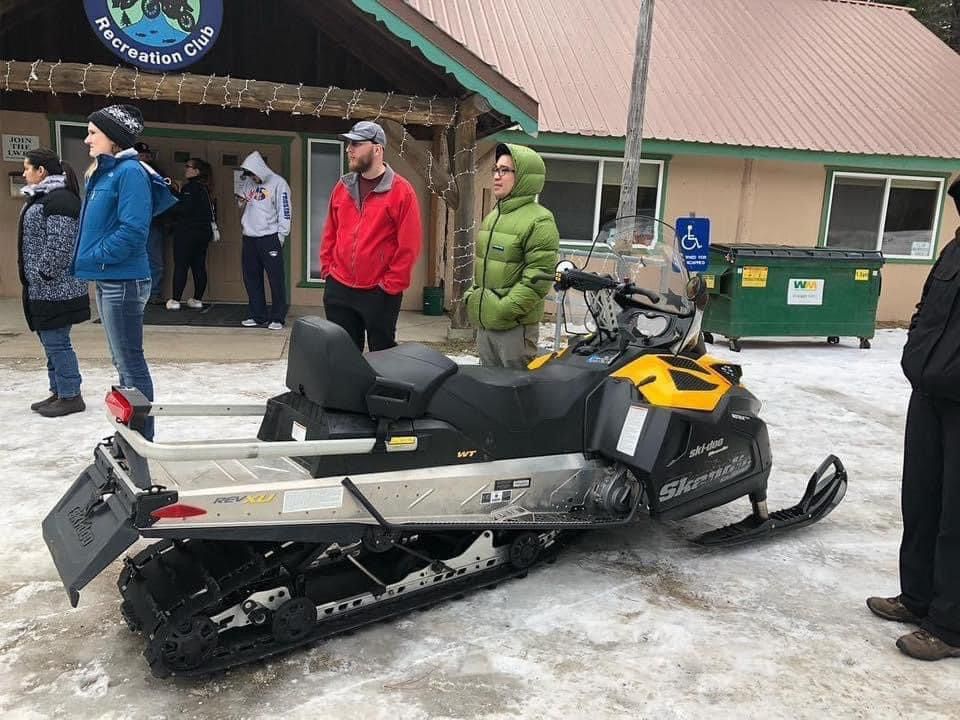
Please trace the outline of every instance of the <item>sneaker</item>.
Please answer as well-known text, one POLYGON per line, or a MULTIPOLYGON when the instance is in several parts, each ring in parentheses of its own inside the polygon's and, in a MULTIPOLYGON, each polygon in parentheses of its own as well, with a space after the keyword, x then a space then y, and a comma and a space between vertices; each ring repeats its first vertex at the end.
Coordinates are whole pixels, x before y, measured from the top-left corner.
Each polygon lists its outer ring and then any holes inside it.
POLYGON ((253 327, 258 327, 260 323, 255 320, 251 318, 249 318, 242 321, 241 324, 244 327, 252 328, 253 327))
POLYGON ((267 327, 271 330, 282 330, 284 326, 283 325, 282 323, 274 321, 275 322, 270 322, 267 327))
POLYGON ((84 411, 86 407, 81 394, 70 398, 59 398, 47 405, 41 407, 36 411, 45 417, 59 417, 84 411))
POLYGON ((40 408, 50 404, 57 400, 58 396, 55 392, 51 392, 51 395, 47 398, 41 401, 31 404, 30 409, 34 411, 39 411, 40 408))
POLYGON ((191 298, 186 301, 187 306, 192 309, 202 309, 203 305, 202 301, 194 299, 195 298, 191 298))
POLYGON ((175 299, 171 299, 166 302, 166 309, 172 311, 181 310, 181 303, 175 299))
POLYGON ((892 598, 874 597, 868 598, 866 602, 868 608, 877 616, 887 620, 898 622, 913 624, 919 624, 923 619, 904 606, 901 600, 901 596, 891 597, 892 598))
POLYGON ((901 636, 896 642, 897 647, 905 654, 916 659, 928 661, 933 661, 960 656, 960 646, 952 646, 940 638, 923 629, 901 636))

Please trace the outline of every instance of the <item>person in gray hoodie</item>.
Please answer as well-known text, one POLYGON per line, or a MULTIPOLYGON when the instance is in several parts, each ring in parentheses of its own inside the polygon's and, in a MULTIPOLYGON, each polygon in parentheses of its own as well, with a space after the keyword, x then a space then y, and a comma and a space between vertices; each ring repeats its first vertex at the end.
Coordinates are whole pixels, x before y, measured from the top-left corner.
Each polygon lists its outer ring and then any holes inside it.
POLYGON ((282 245, 290 232, 292 211, 289 186, 283 178, 270 169, 259 152, 254 151, 242 162, 243 182, 238 202, 242 210, 242 267, 244 283, 248 297, 250 317, 241 323, 245 328, 265 325, 271 330, 282 330, 288 308, 283 265, 282 245), (268 315, 263 276, 266 272, 271 291, 272 305, 268 315))

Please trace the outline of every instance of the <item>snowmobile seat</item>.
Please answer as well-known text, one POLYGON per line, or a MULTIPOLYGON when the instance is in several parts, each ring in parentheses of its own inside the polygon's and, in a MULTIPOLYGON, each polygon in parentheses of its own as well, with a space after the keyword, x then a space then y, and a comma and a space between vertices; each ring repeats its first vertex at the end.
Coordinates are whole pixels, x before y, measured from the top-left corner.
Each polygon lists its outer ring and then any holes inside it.
POLYGON ((490 455, 501 458, 580 451, 583 446, 583 428, 586 398, 604 380, 605 372, 585 372, 580 368, 550 363, 535 371, 465 366, 445 381, 435 393, 427 409, 428 416, 448 422, 483 446, 490 455))
POLYGON ((291 391, 299 393, 311 401, 327 409, 367 414, 366 396, 376 379, 376 374, 344 329, 338 325, 315 316, 308 316, 295 320, 290 340, 286 378, 286 385, 291 391))
POLYGON ((311 316, 298 319, 294 324, 290 342, 286 381, 287 387, 326 409, 350 412, 391 419, 422 417, 434 392, 448 378, 457 372, 458 365, 442 354, 423 345, 409 343, 363 355, 342 327, 318 317, 311 316))
POLYGON ((418 343, 405 343, 389 349, 367 353, 365 358, 376 375, 376 381, 367 393, 367 408, 371 416, 396 419, 421 417, 437 388, 448 378, 457 372, 458 365, 441 353, 418 343))

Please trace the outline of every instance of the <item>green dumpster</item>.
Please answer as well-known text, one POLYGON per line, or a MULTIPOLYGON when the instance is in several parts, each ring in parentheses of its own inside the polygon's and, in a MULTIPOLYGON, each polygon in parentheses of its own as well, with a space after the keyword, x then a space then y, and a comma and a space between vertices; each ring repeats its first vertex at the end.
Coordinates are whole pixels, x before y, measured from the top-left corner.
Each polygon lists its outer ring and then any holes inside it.
POLYGON ((703 320, 703 331, 708 342, 714 334, 725 335, 732 350, 739 351, 741 339, 750 337, 823 336, 833 345, 846 336, 860 338, 860 348, 868 349, 875 330, 876 311, 881 287, 881 270, 884 260, 881 252, 838 248, 806 248, 771 245, 733 245, 715 244, 711 246, 708 270, 703 274, 710 296, 703 320))

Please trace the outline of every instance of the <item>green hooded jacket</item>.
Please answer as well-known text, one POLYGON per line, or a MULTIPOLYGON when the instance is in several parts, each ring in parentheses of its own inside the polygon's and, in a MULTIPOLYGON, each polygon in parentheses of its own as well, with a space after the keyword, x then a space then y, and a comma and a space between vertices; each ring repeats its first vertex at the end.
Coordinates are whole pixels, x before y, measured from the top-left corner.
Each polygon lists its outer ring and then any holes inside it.
POLYGON ((483 220, 476 236, 473 285, 465 295, 470 320, 477 328, 500 331, 540 322, 544 312, 544 299, 551 286, 551 281, 534 279, 544 273, 553 275, 558 256, 559 233, 552 213, 535 201, 536 195, 542 191, 545 180, 545 166, 541 157, 531 148, 510 144, 497 146, 495 158, 509 152, 513 159, 515 168, 515 185, 509 196, 498 201, 497 206, 483 220))

